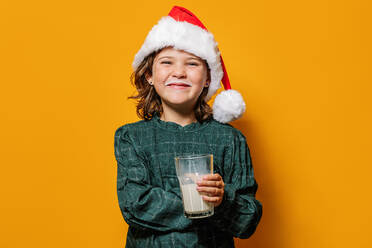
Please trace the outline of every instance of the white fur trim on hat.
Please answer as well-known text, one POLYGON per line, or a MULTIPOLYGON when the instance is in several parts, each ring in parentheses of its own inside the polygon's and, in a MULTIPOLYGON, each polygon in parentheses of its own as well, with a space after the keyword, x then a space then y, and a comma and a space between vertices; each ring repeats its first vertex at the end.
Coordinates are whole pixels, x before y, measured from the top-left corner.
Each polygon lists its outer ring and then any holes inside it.
POLYGON ((217 43, 214 39, 213 34, 197 26, 190 23, 177 21, 170 16, 166 16, 161 18, 157 25, 154 26, 147 36, 143 45, 135 56, 132 66, 135 71, 145 57, 153 52, 168 46, 171 46, 177 49, 186 51, 206 60, 210 69, 211 79, 207 96, 205 97, 207 102, 216 92, 221 86, 220 82, 223 76, 223 72, 220 60, 220 53, 217 47, 217 43))
POLYGON ((213 118, 218 121, 222 123, 227 123, 234 120, 238 119, 242 116, 245 111, 246 106, 242 96, 238 91, 230 89, 231 90, 226 90, 217 95, 214 101, 213 108, 213 118))

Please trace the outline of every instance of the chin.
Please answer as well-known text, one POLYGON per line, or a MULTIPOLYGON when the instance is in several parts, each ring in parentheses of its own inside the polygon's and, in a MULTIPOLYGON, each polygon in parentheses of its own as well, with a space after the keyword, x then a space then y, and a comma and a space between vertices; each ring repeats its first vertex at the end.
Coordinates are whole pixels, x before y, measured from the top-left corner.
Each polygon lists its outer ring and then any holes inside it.
POLYGON ((166 101, 166 102, 168 105, 179 106, 190 104, 190 103, 189 99, 185 99, 178 97, 176 98, 168 98, 166 101))
POLYGON ((189 102, 180 100, 176 100, 174 101, 169 101, 167 102, 171 105, 180 106, 185 105, 189 102))

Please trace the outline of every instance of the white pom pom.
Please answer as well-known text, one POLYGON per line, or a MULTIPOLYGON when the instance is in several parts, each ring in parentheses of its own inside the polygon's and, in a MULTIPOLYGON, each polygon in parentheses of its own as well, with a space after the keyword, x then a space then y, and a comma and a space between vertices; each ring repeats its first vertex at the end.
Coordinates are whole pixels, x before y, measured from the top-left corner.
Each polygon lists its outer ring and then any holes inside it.
POLYGON ((229 89, 231 90, 226 90, 217 95, 214 101, 213 108, 213 118, 218 121, 222 123, 227 123, 234 120, 238 119, 242 116, 245 111, 246 106, 242 96, 238 91, 229 89))

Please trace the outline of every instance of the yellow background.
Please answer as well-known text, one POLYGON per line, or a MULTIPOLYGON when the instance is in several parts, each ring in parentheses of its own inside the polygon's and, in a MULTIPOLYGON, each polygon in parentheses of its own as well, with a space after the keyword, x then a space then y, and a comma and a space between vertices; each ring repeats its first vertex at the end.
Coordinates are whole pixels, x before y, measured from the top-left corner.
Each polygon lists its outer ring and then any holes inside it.
POLYGON ((0 68, 1 94, 0 98, 1 134, 0 212, 1 228, 0 247, 124 247, 127 227, 119 210, 116 193, 116 163, 113 150, 114 132, 120 125, 138 120, 133 102, 125 99, 134 92, 129 83, 132 60, 151 27, 176 4, 186 7, 195 13, 215 36, 223 56, 233 87, 242 93, 248 106, 243 119, 232 124, 243 131, 250 147, 259 188, 257 197, 264 205, 262 220, 255 234, 249 240, 236 240, 237 247, 272 248, 311 248, 372 247, 371 153, 371 104, 371 1, 318 0, 308 1, 289 0, 273 1, 91 1, 8 1, 0 2, 0 68))

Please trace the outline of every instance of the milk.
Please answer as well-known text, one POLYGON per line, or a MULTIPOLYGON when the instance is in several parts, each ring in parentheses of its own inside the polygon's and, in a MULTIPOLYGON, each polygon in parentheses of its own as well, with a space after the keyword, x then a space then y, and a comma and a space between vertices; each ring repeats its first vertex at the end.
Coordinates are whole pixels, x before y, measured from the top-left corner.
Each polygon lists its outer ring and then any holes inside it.
POLYGON ((205 202, 200 194, 196 189, 197 185, 195 184, 183 184, 185 185, 181 185, 182 195, 183 197, 184 209, 186 213, 201 213, 211 211, 213 210, 213 205, 209 203, 205 202))
MULTIPOLYGON (((214 215, 214 204, 210 203, 204 201, 201 194, 197 190, 197 182, 202 180, 203 176, 208 175, 213 173, 213 154, 194 154, 192 155, 187 155, 175 157, 175 163, 176 171, 182 194, 183 206, 184 213, 185 217, 192 219, 208 217, 214 215)), ((202 193, 203 195, 206 193, 202 193)))

